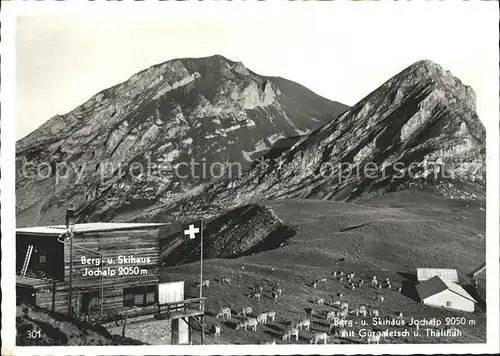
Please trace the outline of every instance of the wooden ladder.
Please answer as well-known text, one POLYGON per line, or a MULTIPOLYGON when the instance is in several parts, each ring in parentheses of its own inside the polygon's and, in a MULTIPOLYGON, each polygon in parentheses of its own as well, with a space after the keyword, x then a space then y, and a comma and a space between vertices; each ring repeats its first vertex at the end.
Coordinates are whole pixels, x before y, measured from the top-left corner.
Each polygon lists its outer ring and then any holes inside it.
POLYGON ((32 253, 33 249, 33 245, 29 245, 27 249, 27 250, 25 258, 21 272, 21 276, 25 277, 28 268, 32 253))

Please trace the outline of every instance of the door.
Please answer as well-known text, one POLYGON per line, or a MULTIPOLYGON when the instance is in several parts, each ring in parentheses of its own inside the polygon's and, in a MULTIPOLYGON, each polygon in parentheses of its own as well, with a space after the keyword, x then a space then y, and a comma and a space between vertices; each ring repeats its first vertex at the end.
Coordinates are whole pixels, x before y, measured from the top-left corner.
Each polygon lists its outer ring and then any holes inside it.
POLYGON ((98 317, 100 310, 100 294, 97 290, 92 292, 88 292, 82 293, 81 298, 80 317, 82 317, 86 320, 91 320, 98 317))

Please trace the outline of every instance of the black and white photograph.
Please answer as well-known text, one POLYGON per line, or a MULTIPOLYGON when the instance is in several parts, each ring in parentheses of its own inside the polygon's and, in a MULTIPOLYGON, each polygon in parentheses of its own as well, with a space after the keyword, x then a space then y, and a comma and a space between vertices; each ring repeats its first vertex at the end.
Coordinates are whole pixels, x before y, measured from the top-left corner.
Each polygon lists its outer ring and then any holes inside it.
POLYGON ((426 1, 117 2, 93 1, 75 4, 8 4, 2 11, 2 78, 2 120, 2 276, 2 293, 11 295, 2 304, 2 324, 10 322, 1 354, 81 354, 78 347, 99 354, 142 354, 150 348, 164 354, 210 354, 295 353, 452 352, 498 352, 499 177, 498 2, 426 1), (254 351, 234 345, 256 345, 254 351))

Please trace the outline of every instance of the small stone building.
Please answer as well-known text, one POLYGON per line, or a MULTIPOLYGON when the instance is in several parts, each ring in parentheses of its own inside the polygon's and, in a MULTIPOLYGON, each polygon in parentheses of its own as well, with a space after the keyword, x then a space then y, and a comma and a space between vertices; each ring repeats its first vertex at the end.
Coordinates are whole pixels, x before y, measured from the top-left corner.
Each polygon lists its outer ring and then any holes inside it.
POLYGON ((419 284, 416 287, 421 302, 427 305, 440 308, 445 308, 459 310, 469 312, 474 312, 476 300, 471 296, 459 285, 453 282, 444 280, 439 276, 435 276, 419 284))

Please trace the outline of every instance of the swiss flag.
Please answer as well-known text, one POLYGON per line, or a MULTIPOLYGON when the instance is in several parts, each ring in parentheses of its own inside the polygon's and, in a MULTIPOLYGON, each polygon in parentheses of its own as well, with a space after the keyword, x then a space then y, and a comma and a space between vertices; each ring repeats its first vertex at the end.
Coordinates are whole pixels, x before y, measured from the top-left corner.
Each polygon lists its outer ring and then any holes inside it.
POLYGON ((197 220, 199 221, 196 221, 184 224, 181 225, 181 234, 185 241, 193 241, 199 239, 200 239, 201 235, 202 224, 201 220, 197 220))

